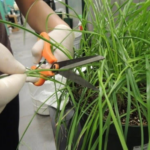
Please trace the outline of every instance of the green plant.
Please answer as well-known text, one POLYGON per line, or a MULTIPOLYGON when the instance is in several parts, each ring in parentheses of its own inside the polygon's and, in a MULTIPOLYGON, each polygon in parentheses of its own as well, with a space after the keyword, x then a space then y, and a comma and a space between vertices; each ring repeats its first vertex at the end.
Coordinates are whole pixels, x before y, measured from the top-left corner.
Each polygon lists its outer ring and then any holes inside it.
MULTIPOLYGON (((68 132, 66 150, 77 150, 82 137, 83 138, 82 149, 94 150, 98 147, 99 150, 103 150, 102 149, 104 143, 104 149, 107 149, 108 136, 110 125, 114 124, 122 146, 124 150, 128 150, 126 143, 128 133, 128 129, 131 124, 131 114, 136 114, 139 120, 135 125, 140 126, 141 132, 141 149, 143 149, 144 141, 144 136, 143 127, 148 125, 148 134, 150 138, 150 110, 148 109, 150 106, 150 78, 149 80, 150 72, 149 70, 150 66, 149 62, 150 60, 150 22, 148 18, 150 17, 150 10, 149 12, 150 0, 135 3, 133 0, 129 0, 114 2, 111 0, 98 0, 94 2, 91 0, 85 0, 85 9, 82 20, 82 25, 85 30, 81 31, 73 30, 77 32, 82 32, 81 46, 79 50, 75 50, 76 57, 97 55, 101 55, 105 57, 105 60, 88 65, 85 65, 87 71, 83 72, 81 68, 75 68, 83 78, 99 88, 99 92, 97 92, 84 88, 69 81, 68 82, 64 90, 68 92, 74 108, 75 112, 70 125, 69 129, 66 129, 68 132), (83 127, 79 135, 77 135, 77 128, 85 113, 87 117, 83 127), (88 31, 88 25, 92 25, 92 31, 88 31), (100 134, 94 139, 98 129, 100 134), (125 130, 121 127, 124 123, 125 130), (106 133, 105 139, 103 137, 104 133, 106 133)), ((56 133, 56 144, 61 128, 62 120, 66 114, 64 112, 66 104, 65 104, 58 118, 56 133)), ((30 70, 27 72, 29 76, 39 76, 39 71, 30 70)), ((19 27, 33 34, 38 37, 42 38, 37 34, 22 27, 19 27)), ((77 13, 71 16, 79 19, 77 13)), ((12 24, 4 21, 0 21, 4 23, 12 24)), ((150 149, 150 145, 148 145, 148 149, 150 149)))
POLYGON ((115 2, 111 0, 106 0, 96 1, 86 0, 85 3, 86 4, 85 8, 86 12, 83 16, 82 23, 85 29, 89 23, 94 27, 92 31, 83 30, 82 32, 83 36, 81 45, 81 49, 76 51, 77 56, 85 55, 83 56, 100 55, 105 56, 105 60, 86 66, 86 72, 82 72, 78 67, 78 70, 83 78, 89 81, 93 84, 99 87, 100 92, 99 93, 74 85, 71 90, 73 101, 75 101, 75 114, 72 120, 72 123, 69 130, 67 149, 75 149, 77 148, 81 138, 84 134, 82 149, 96 150, 97 145, 99 150, 102 150, 102 143, 104 143, 104 149, 106 149, 108 137, 109 128, 112 123, 114 124, 121 143, 124 150, 128 149, 126 143, 129 125, 136 126, 140 126, 141 132, 141 149, 143 149, 144 141, 144 136, 143 127, 149 125, 149 63, 150 51, 149 47, 150 43, 149 33, 150 29, 150 23, 148 19, 150 15, 149 9, 150 1, 144 1, 136 3, 130 0, 115 2), (76 143, 73 141, 77 131, 77 127, 84 114, 87 114, 87 119, 84 125, 76 143), (131 124, 132 114, 136 114, 139 120, 136 124, 131 124), (98 129, 100 132, 96 139, 95 138, 96 134, 98 129), (103 137, 104 131, 108 135, 104 138, 103 137), (122 124, 124 124, 125 130, 122 129, 122 124), (125 118, 126 122, 122 122, 125 118))

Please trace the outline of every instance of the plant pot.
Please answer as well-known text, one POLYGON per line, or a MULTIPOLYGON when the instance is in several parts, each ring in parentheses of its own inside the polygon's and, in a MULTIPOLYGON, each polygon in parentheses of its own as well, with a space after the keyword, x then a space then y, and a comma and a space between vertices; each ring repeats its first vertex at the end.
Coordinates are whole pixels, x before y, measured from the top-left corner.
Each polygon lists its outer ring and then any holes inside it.
MULTIPOLYGON (((127 144, 128 150, 142 150, 141 147, 141 131, 140 126, 129 126, 128 128, 128 132, 126 144, 127 144)), ((110 125, 109 133, 108 138, 107 146, 107 150, 123 150, 115 127, 113 123, 112 125, 110 125)), ((149 139, 148 138, 148 126, 144 126, 143 128, 144 136, 144 150, 147 150, 147 144, 149 139)), ((83 125, 84 125, 87 118, 87 115, 84 115, 82 120, 81 121, 81 127, 83 127, 83 125)), ((96 140, 98 136, 100 131, 98 129, 93 139, 94 142, 96 140)), ((104 133, 103 136, 103 140, 105 139, 106 133, 104 133)), ((125 129, 125 126, 122 126, 124 132, 125 129)), ((101 150, 104 150, 104 146, 103 144, 103 149, 101 150)), ((98 150, 98 149, 99 148, 95 149, 98 150)))
MULTIPOLYGON (((141 147, 141 131, 140 126, 129 126, 128 131, 127 139, 126 143, 128 148, 128 150, 141 150, 140 145, 141 147)), ((110 126, 109 136, 108 141, 107 150, 110 150, 114 149, 118 150, 122 150, 122 147, 117 133, 115 128, 114 124, 110 126)), ((148 142, 148 128, 146 125, 144 128, 143 126, 144 136, 144 144, 147 144, 148 142)), ((125 127, 125 126, 122 126, 124 131, 125 127)))
MULTIPOLYGON (((63 125, 62 123, 60 128, 62 129, 59 132, 59 136, 58 141, 56 141, 56 146, 58 150, 65 150, 67 146, 68 133, 66 129, 69 129, 74 113, 74 109, 72 109, 72 106, 70 102, 69 102, 66 107, 65 112, 64 114, 68 114, 64 117, 63 121, 63 125)), ((57 121, 56 120, 57 110, 53 107, 49 106, 49 112, 51 120, 53 132, 55 139, 56 139, 56 125, 57 121)), ((81 133, 81 128, 79 123, 78 127, 78 131, 77 133, 79 136, 80 131, 81 133)), ((81 145, 78 146, 79 150, 81 149, 81 145)), ((59 116, 58 117, 59 119, 59 116)))

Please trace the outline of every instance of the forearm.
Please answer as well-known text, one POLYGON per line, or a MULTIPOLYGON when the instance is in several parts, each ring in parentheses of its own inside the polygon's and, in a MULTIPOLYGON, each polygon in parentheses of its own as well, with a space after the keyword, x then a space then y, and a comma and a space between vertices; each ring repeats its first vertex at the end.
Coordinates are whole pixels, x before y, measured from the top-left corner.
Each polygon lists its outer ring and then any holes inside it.
POLYGON ((40 33, 44 31, 50 32, 54 27, 60 24, 64 24, 67 25, 63 20, 59 18, 59 17, 44 1, 40 0, 16 0, 17 3, 19 7, 21 12, 22 12, 25 17, 29 9, 29 13, 27 19, 27 20, 29 24, 36 32, 40 33), (47 23, 48 30, 47 31, 46 24, 47 23), (48 16, 48 20, 47 22, 47 18, 48 16))

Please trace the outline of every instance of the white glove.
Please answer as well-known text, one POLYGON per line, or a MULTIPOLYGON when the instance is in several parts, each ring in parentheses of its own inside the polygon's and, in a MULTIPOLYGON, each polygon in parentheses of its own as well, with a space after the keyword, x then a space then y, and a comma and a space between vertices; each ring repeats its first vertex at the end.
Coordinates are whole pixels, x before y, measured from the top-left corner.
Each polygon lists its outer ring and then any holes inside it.
MULTIPOLYGON (((57 46, 61 48, 59 49, 55 47, 52 48, 55 49, 54 53, 53 53, 56 58, 58 62, 61 61, 67 60, 69 59, 60 49, 62 49, 72 58, 74 54, 73 50, 74 38, 75 38, 74 35, 73 31, 67 26, 62 24, 61 25, 57 25, 50 33, 47 34, 50 36, 51 43, 52 42, 59 45, 60 46, 57 46)), ((40 61, 42 57, 42 53, 43 45, 44 44, 43 40, 40 40, 36 42, 32 49, 33 61, 34 64, 38 64, 40 61)), ((33 77, 29 78, 31 77, 27 78, 27 81, 32 82, 34 82, 38 80, 38 79, 33 77)), ((49 64, 41 66, 41 68, 50 68, 51 66, 51 64, 49 64)))
POLYGON ((6 74, 14 74, 7 77, 0 79, 0 114, 5 107, 7 103, 8 104, 19 92, 25 82, 26 78, 26 75, 22 73, 26 72, 25 71, 25 67, 14 58, 10 52, 5 46, 0 43, 0 71, 6 74))

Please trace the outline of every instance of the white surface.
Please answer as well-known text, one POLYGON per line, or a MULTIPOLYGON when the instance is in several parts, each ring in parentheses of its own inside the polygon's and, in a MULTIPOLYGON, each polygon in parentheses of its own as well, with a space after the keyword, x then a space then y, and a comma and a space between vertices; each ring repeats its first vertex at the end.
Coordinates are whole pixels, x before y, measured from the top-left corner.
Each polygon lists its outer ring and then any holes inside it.
POLYGON ((74 32, 75 36, 74 45, 75 49, 80 49, 80 43, 82 35, 82 33, 80 32, 74 32))
MULTIPOLYGON (((38 113, 44 115, 49 115, 48 106, 53 106, 51 107, 57 108, 57 100, 59 100, 62 93, 60 90, 64 88, 66 82, 66 78, 65 78, 60 75, 55 75, 55 80, 58 81, 58 82, 54 83, 53 81, 47 81, 41 86, 35 86, 34 84, 30 83, 28 83, 29 90, 30 92, 30 97, 31 95, 34 110, 36 111, 38 110, 37 114, 38 113), (60 82, 61 83, 57 83, 59 82, 60 82), (55 90, 56 88, 56 92, 55 90)), ((62 109, 63 105, 65 100, 62 99, 61 101, 60 110, 62 109)))

